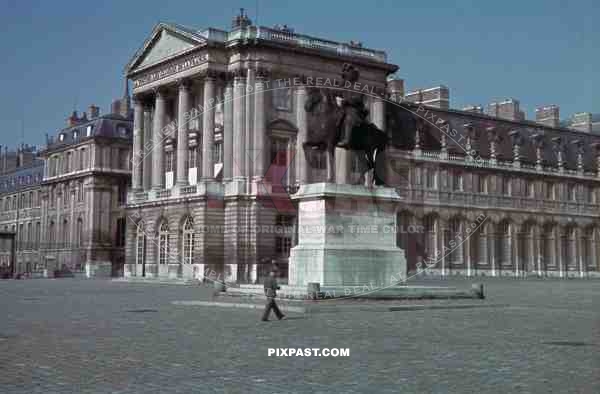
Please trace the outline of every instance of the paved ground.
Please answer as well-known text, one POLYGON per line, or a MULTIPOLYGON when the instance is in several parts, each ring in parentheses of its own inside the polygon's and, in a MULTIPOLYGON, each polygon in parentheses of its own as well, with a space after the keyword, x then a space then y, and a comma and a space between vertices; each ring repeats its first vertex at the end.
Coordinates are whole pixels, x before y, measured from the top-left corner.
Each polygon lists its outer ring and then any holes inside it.
MULTIPOLYGON (((259 311, 179 306, 172 305, 171 301, 209 299, 210 291, 197 287, 63 279, 51 280, 0 281, 0 393, 43 393, 164 393, 168 392, 263 393, 356 393, 360 392, 393 393, 600 393, 600 281, 524 281, 487 279, 488 302, 512 304, 507 308, 492 308, 375 313, 363 311, 330 315, 294 316, 288 321, 259 323, 259 311), (268 347, 350 347, 350 358, 325 358, 306 357, 276 358, 267 356, 268 347)), ((467 280, 452 280, 449 285, 468 286, 467 280)))

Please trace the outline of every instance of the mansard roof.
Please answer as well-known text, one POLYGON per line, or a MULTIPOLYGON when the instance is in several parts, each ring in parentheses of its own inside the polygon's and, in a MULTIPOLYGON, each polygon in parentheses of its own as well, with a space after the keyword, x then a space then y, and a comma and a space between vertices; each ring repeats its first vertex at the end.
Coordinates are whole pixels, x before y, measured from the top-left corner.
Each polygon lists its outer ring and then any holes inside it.
POLYGON ((422 150, 440 150, 441 133, 439 119, 448 122, 448 129, 456 131, 456 135, 452 132, 446 134, 448 152, 457 155, 466 155, 465 146, 467 135, 465 125, 471 123, 475 136, 471 145, 477 155, 484 159, 490 159, 490 141, 493 136, 488 133, 487 129, 492 127, 497 136, 496 156, 498 160, 513 161, 513 138, 517 135, 521 138, 520 153, 521 163, 536 164, 536 141, 543 141, 543 166, 557 167, 557 150, 562 149, 565 169, 577 170, 577 149, 583 149, 583 165, 585 171, 596 172, 596 151, 591 144, 600 143, 600 135, 588 133, 562 127, 550 127, 531 121, 511 121, 483 114, 451 109, 447 110, 404 102, 400 104, 387 103, 387 125, 392 131, 392 144, 402 149, 412 149, 414 145, 415 132, 418 122, 423 122, 423 133, 421 145, 422 150))
POLYGON ((122 116, 118 114, 107 114, 80 124, 63 129, 56 134, 56 136, 50 139, 45 150, 46 151, 76 144, 88 138, 99 137, 111 138, 119 140, 131 140, 132 136, 133 123, 131 119, 122 116))
POLYGON ((44 164, 43 160, 35 159, 31 165, 25 168, 22 167, 6 174, 0 175, 0 194, 10 193, 38 185, 42 182, 44 164))

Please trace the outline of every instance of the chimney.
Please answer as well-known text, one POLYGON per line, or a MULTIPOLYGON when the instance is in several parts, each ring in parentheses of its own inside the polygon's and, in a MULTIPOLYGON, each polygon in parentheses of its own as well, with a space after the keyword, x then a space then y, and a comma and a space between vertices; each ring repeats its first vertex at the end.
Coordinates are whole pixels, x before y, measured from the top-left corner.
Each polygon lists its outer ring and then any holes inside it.
POLYGON ((394 78, 387 81, 386 89, 388 94, 391 101, 398 102, 402 101, 404 97, 404 79, 398 79, 394 78))
POLYGON ((131 101, 129 93, 129 82, 126 76, 124 85, 124 94, 121 100, 120 104, 120 108, 119 112, 121 116, 128 118, 131 112, 131 101))
POLYGON ((89 106, 88 110, 90 118, 90 120, 94 119, 98 117, 99 117, 100 111, 99 107, 93 104, 89 106))
POLYGON ((78 124, 79 120, 77 113, 77 111, 73 111, 72 115, 67 119, 67 126, 69 127, 74 126, 78 124))
POLYGON ((536 122, 547 126, 554 127, 558 127, 560 122, 559 111, 559 107, 556 105, 549 105, 551 106, 538 107, 535 111, 536 118, 536 122))
POLYGON ((423 90, 421 89, 411 92, 406 95, 406 100, 413 102, 417 104, 421 104, 442 109, 449 109, 449 89, 443 85, 423 90))
POLYGON ((494 102, 489 104, 487 110, 487 114, 491 116, 497 117, 503 119, 511 120, 515 121, 524 120, 525 118, 524 112, 520 110, 520 104, 518 100, 511 98, 505 100, 501 102, 494 102))
POLYGON ((592 131, 592 114, 588 112, 578 113, 574 114, 572 118, 570 127, 576 130, 589 133, 592 131))

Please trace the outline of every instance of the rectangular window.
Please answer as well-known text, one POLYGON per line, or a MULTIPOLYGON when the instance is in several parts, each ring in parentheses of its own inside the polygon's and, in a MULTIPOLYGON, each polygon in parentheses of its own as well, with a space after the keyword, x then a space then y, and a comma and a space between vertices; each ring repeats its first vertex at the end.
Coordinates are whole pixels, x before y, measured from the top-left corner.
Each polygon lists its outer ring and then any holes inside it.
POLYGON ((528 186, 528 197, 533 198, 535 197, 535 183, 531 181, 527 184, 528 186))
POLYGON ((425 174, 426 186, 429 189, 436 189, 436 173, 434 169, 433 169, 428 168, 423 170, 425 174))
POLYGON ((72 152, 68 152, 66 156, 65 165, 65 173, 69 173, 71 170, 71 164, 72 156, 72 152))
POLYGON ((276 252, 278 256, 281 256, 288 257, 291 247, 291 237, 284 237, 280 236, 276 238, 276 252))
POLYGON ((118 247, 124 247, 125 245, 126 230, 125 227, 126 223, 126 219, 124 218, 119 218, 117 219, 116 228, 116 234, 115 239, 117 248, 118 247))
POLYGON ((118 185, 118 203, 119 205, 123 205, 126 203, 127 195, 127 185, 122 183, 118 185))
POLYGON ((174 152, 172 151, 168 152, 166 152, 165 159, 165 171, 168 172, 172 172, 174 169, 174 152))
POLYGON ((545 199, 552 200, 550 199, 554 199, 554 184, 552 183, 546 183, 545 186, 545 199))
POLYGON ((198 151, 197 147, 192 147, 194 148, 189 148, 188 153, 188 167, 190 168, 194 168, 198 167, 198 151))
POLYGON ((510 196, 511 194, 511 184, 510 179, 508 176, 504 176, 501 180, 502 189, 501 190, 502 195, 506 196, 510 196))
POLYGON ((286 165, 287 152, 287 148, 288 140, 284 138, 272 137, 271 140, 271 165, 284 166, 286 165))
POLYGON ((221 142, 215 142, 213 145, 212 158, 214 163, 222 163, 223 161, 223 146, 221 142))
POLYGON ((488 179, 486 175, 480 174, 478 177, 478 190, 476 190, 480 193, 487 193, 487 181, 488 179))
POLYGON ((276 110, 291 111, 292 109, 292 93, 291 88, 287 87, 277 87, 272 90, 273 106, 276 110))
POLYGON ((457 171, 456 171, 452 173, 452 190, 455 191, 462 191, 463 189, 463 178, 461 173, 457 171))
POLYGON ((567 199, 570 201, 576 201, 576 186, 573 184, 568 184, 567 187, 567 199))
POLYGON ((129 153, 128 149, 119 149, 119 168, 123 170, 128 170, 130 162, 129 157, 128 158, 129 153))

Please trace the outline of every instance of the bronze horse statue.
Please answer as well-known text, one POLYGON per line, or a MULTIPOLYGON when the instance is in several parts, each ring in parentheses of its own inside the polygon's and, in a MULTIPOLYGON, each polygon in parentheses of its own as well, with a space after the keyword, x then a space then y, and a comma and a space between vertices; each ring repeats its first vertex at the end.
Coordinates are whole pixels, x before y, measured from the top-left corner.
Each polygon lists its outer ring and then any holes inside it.
POLYGON ((335 164, 334 153, 344 133, 349 133, 343 146, 344 149, 356 151, 361 162, 361 167, 365 169, 365 174, 373 170, 372 182, 368 182, 367 186, 384 185, 383 172, 385 160, 385 150, 389 141, 387 134, 372 123, 366 120, 368 111, 362 107, 357 110, 346 110, 343 104, 339 106, 333 89, 312 87, 308 89, 308 95, 303 107, 307 111, 308 129, 306 140, 303 144, 303 148, 307 161, 311 162, 311 151, 327 152, 327 182, 335 182, 335 164))

